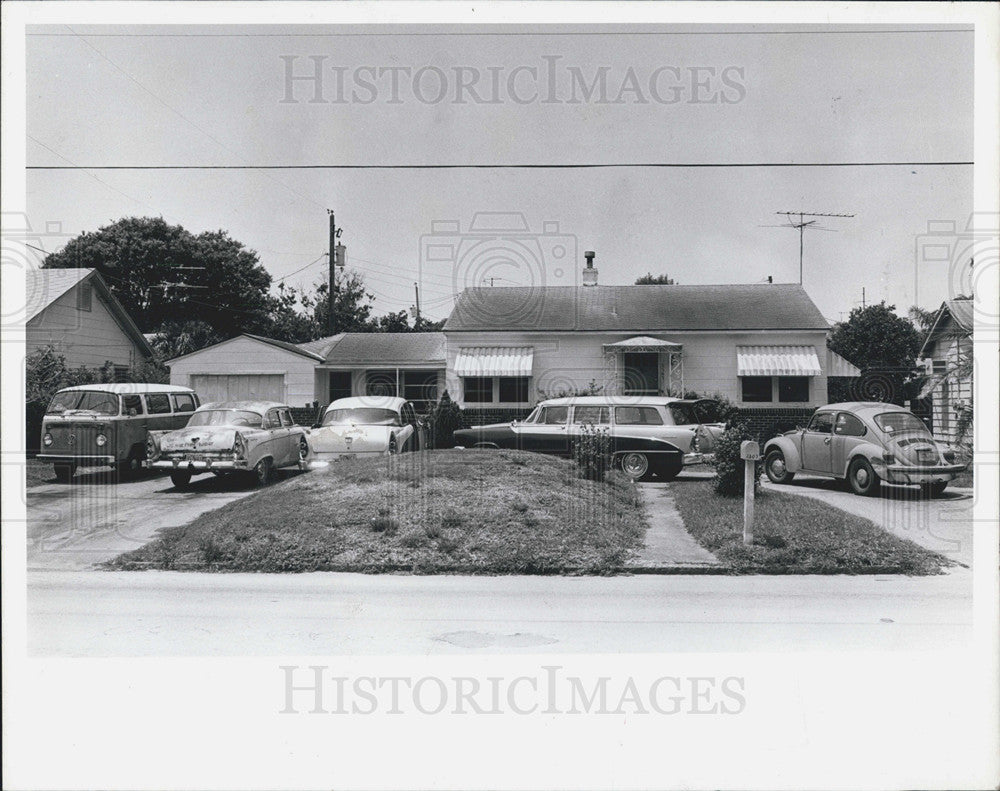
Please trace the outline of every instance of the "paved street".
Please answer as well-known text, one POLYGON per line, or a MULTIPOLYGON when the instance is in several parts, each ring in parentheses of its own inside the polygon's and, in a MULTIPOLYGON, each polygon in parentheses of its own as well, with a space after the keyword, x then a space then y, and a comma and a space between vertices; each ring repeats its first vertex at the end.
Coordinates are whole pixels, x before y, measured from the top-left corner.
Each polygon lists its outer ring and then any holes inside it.
MULTIPOLYGON (((136 480, 119 484, 111 481, 107 472, 88 471, 76 476, 71 484, 46 484, 27 489, 27 565, 29 570, 41 569, 82 570, 146 543, 162 528, 186 524, 199 515, 249 495, 252 491, 246 482, 237 478, 217 478, 211 475, 196 477, 185 492, 176 491, 167 476, 146 474, 136 480)), ((278 479, 299 473, 281 471, 278 479)))
POLYGON ((911 649, 960 643, 971 633, 971 571, 959 568, 943 576, 912 578, 896 576, 726 577, 721 576, 547 577, 498 577, 323 574, 279 575, 158 572, 32 572, 28 578, 28 643, 31 654, 78 656, 332 654, 499 652, 629 652, 821 649, 911 649))

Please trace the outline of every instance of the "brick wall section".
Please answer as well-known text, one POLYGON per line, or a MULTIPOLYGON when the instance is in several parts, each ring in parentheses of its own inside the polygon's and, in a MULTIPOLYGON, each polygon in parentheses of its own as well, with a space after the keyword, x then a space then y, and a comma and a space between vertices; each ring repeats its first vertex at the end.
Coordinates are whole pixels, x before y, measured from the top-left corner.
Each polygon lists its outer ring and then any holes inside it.
POLYGON ((312 426, 316 419, 318 412, 318 407, 292 407, 290 410, 294 421, 299 425, 306 426, 312 426))
POLYGON ((814 408, 740 408, 734 421, 747 425, 759 443, 763 444, 767 440, 784 432, 806 424, 815 410, 814 408))
POLYGON ((522 420, 530 414, 532 408, 477 408, 467 407, 462 412, 471 427, 496 423, 509 422, 513 420, 522 420))

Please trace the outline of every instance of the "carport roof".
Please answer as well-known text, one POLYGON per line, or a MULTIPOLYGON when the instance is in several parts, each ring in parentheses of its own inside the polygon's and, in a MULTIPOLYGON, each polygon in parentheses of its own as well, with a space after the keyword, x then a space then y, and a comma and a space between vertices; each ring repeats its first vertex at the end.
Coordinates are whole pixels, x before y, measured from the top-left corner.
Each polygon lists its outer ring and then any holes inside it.
POLYGON ((385 365, 445 364, 445 335, 439 332, 418 333, 344 333, 326 352, 324 365, 380 364, 385 365))

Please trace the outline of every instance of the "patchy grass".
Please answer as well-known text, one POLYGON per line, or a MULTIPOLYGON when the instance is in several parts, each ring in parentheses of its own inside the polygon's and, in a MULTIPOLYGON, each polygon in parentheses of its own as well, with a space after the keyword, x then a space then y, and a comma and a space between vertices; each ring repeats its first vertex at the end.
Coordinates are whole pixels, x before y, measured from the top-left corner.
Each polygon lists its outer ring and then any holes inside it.
POLYGON ((26 458, 26 488, 32 487, 55 482, 54 468, 51 463, 43 463, 34 458, 26 458))
POLYGON ((743 497, 723 497, 713 493, 709 482, 671 484, 671 492, 688 530, 699 543, 738 573, 803 574, 841 574, 896 573, 915 575, 937 574, 954 562, 908 541, 895 536, 870 521, 808 498, 771 491, 759 492, 755 502, 754 544, 746 547, 742 542, 743 516, 743 497))
POLYGON ((345 462, 292 479, 200 517, 190 525, 166 530, 160 538, 105 565, 115 569, 174 569, 212 571, 304 572, 321 570, 375 572, 390 571, 483 573, 487 574, 614 573, 641 544, 647 525, 635 486, 621 475, 612 475, 605 484, 583 480, 570 461, 518 451, 443 450, 345 462))

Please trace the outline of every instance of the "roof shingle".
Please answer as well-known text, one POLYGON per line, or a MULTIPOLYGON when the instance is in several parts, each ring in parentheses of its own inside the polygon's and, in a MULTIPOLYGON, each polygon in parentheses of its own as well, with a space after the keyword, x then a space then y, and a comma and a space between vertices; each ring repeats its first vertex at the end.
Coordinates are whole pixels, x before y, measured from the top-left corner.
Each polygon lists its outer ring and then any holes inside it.
POLYGON ((658 285, 575 287, 496 287, 468 288, 463 291, 444 327, 445 331, 530 330, 627 331, 718 330, 806 329, 825 330, 830 326, 801 286, 778 284, 755 285, 658 285))
POLYGON ((445 363, 445 336, 439 332, 427 332, 423 333, 345 333, 326 353, 324 363, 329 364, 370 363, 376 362, 383 364, 412 364, 445 363))

